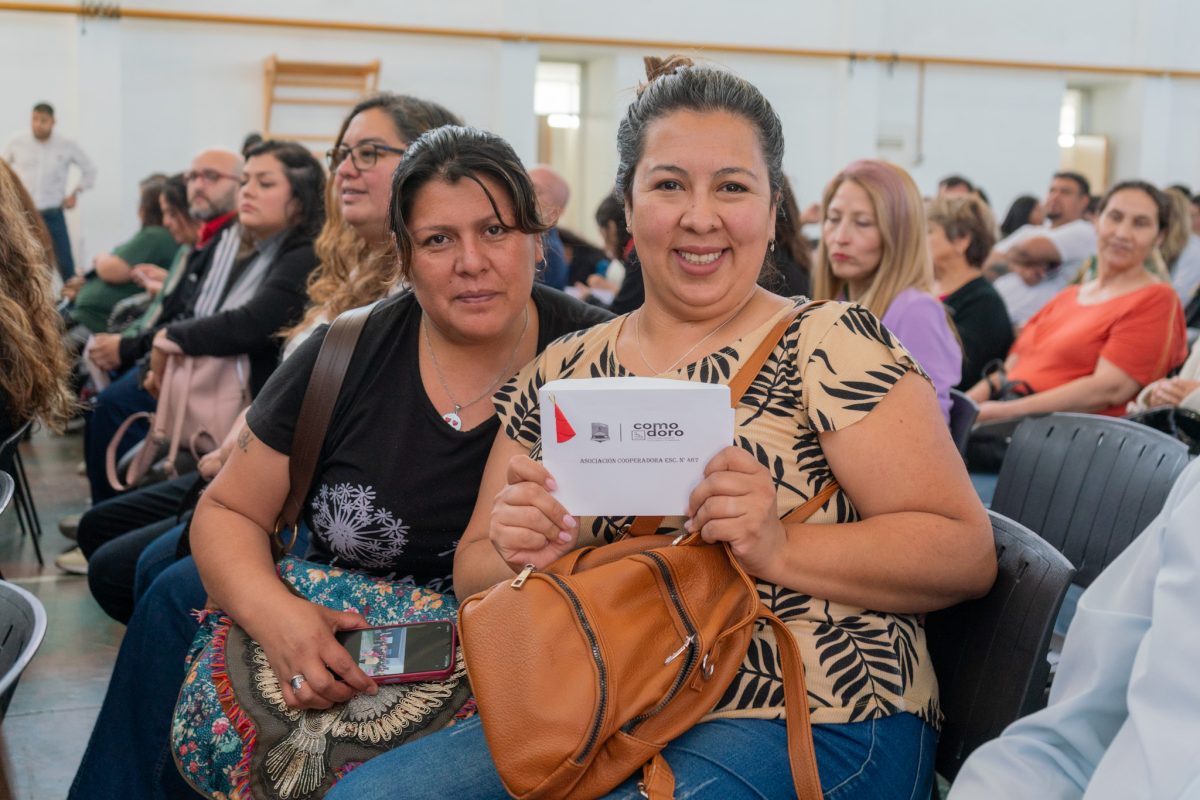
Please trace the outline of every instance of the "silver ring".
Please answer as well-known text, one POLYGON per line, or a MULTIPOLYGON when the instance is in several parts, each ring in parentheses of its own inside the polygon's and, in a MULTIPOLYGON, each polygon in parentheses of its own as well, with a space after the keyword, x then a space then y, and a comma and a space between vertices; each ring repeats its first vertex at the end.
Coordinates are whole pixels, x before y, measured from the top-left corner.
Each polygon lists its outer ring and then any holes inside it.
POLYGON ((306 679, 303 674, 296 674, 290 678, 290 685, 294 693, 299 693, 301 689, 306 681, 306 679))

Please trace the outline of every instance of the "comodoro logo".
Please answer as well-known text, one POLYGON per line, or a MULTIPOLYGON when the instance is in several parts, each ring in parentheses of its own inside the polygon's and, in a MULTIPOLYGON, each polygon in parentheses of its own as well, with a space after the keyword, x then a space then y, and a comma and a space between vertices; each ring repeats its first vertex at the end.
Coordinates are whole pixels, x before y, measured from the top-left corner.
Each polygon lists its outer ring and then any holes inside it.
POLYGON ((677 423, 656 422, 658 423, 635 423, 632 427, 634 439, 651 438, 657 439, 672 438, 680 438, 684 437, 684 432, 677 423))

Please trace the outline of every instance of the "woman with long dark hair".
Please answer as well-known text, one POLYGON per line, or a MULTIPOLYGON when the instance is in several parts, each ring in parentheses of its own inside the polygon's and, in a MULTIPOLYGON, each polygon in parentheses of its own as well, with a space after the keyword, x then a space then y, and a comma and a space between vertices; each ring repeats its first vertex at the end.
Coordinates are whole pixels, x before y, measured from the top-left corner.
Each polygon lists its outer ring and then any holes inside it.
MULTIPOLYGON (((936 682, 919 615, 983 593, 992 583, 996 559, 987 520, 938 412, 934 392, 912 359, 862 307, 832 302, 800 312, 783 336, 734 413, 738 441, 708 462, 686 515, 663 518, 659 533, 699 533, 706 542, 726 542, 768 605, 786 617, 804 663, 816 756, 824 788, 840 797, 911 798, 929 794, 939 714, 936 682), (805 502, 832 473, 843 490, 805 524, 785 524, 780 518, 805 502), (865 663, 851 639, 871 642, 871 663, 865 663)), ((805 301, 784 299, 757 285, 775 235, 784 151, 781 121, 759 90, 733 74, 678 59, 647 59, 647 80, 619 125, 617 183, 644 271, 646 302, 636 311, 550 345, 495 396, 501 420, 474 512, 455 556, 454 589, 461 598, 513 579, 526 565, 538 570, 578 548, 615 541, 629 517, 576 517, 550 494, 556 480, 539 460, 544 435, 537 402, 528 402, 547 381, 579 377, 657 376, 680 381, 727 382, 776 324, 805 301)), ((778 645, 769 628, 755 633, 745 660, 712 712, 664 749, 679 796, 722 798, 794 798, 789 766, 778 645)), ((487 708, 480 716, 391 751, 353 770, 327 797, 363 800, 498 799, 506 794, 484 736, 487 708)), ((641 797, 635 776, 614 776, 613 798, 641 797)), ((529 653, 529 669, 556 669, 553 655, 529 653)), ((665 638, 641 643, 645 659, 660 658, 665 638)), ((599 634, 600 650, 618 647, 621 637, 599 634)))

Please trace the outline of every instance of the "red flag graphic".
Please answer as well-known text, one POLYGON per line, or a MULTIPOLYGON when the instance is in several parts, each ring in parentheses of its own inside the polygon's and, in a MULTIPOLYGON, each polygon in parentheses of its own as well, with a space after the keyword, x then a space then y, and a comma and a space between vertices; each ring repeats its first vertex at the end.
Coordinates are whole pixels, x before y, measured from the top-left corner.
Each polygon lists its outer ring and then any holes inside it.
POLYGON ((575 437, 576 433, 555 401, 554 406, 556 433, 557 443, 561 444, 575 437))

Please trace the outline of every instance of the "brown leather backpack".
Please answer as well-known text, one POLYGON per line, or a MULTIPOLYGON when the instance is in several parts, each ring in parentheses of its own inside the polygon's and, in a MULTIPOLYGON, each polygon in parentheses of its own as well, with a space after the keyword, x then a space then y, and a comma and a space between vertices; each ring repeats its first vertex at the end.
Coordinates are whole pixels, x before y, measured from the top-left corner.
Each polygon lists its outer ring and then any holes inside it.
MULTIPOLYGON (((594 798, 613 789, 643 767, 642 794, 654 800, 673 797, 674 777, 660 750, 711 711, 739 671, 758 619, 773 627, 784 677, 790 764, 798 800, 819 800, 822 796, 812 742, 802 661, 792 633, 760 600, 756 587, 725 545, 707 544, 696 534, 676 536, 655 534, 662 518, 641 517, 613 544, 576 550, 539 572, 527 567, 516 578, 468 598, 460 607, 459 623, 464 654, 489 749, 507 791, 516 798, 594 798)), ((803 309, 795 309, 780 320, 729 384, 734 407, 790 324, 803 309)), ((816 496, 786 516, 785 521, 802 521, 827 502, 838 486, 833 481, 816 496)))

